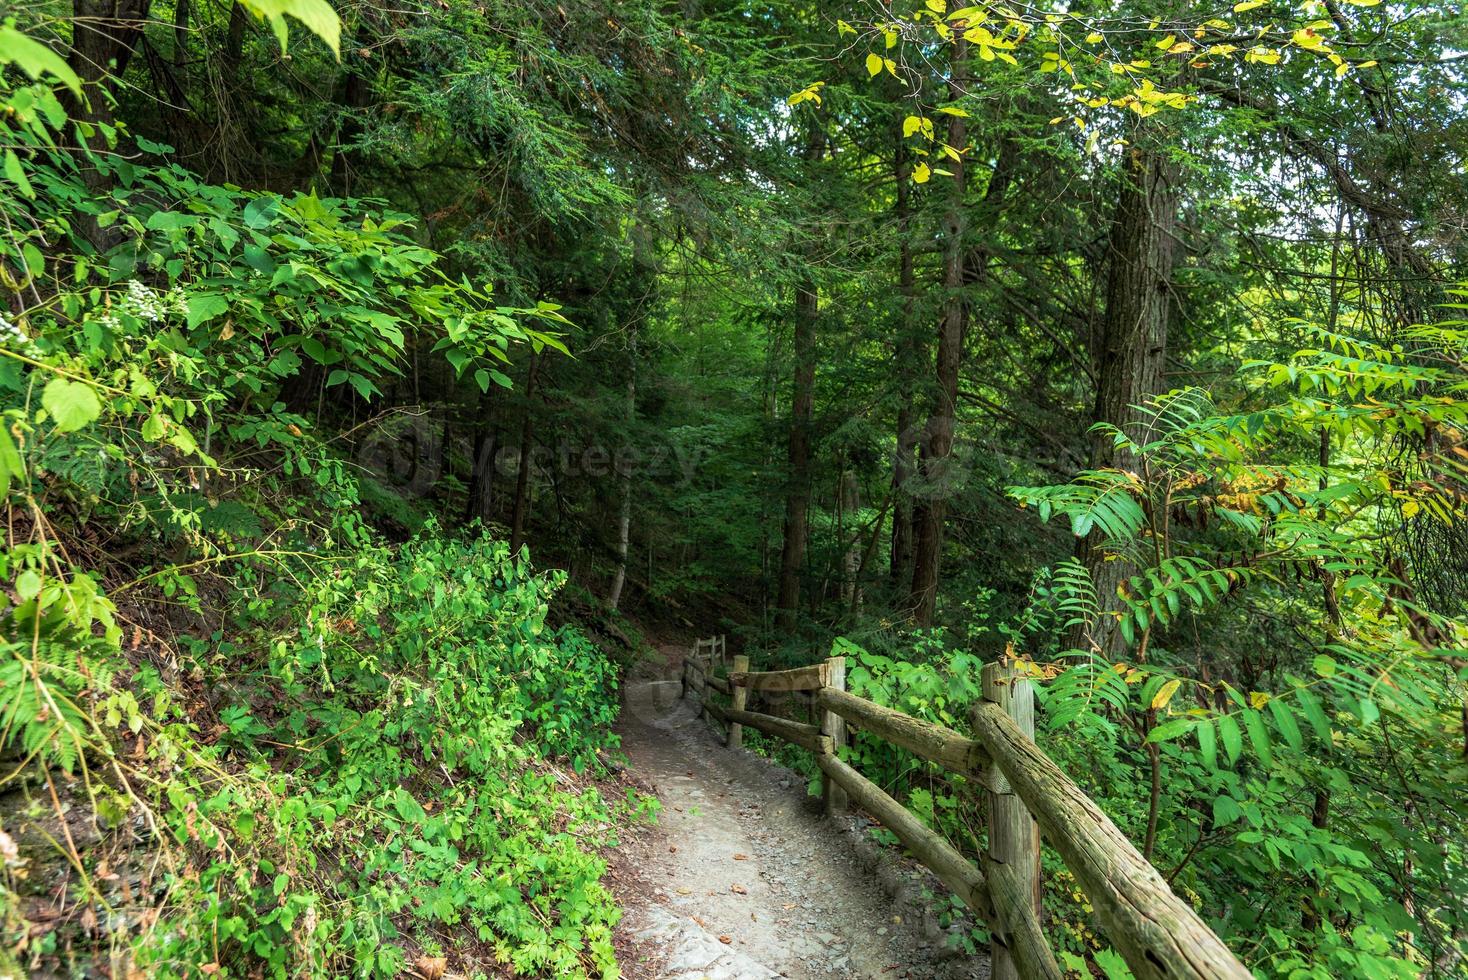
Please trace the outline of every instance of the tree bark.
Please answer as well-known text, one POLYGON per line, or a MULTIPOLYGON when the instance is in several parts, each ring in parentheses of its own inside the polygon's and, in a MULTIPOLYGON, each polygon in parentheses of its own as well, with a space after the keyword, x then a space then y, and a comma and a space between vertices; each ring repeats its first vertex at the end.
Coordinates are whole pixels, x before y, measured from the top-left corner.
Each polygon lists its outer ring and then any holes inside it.
MULTIPOLYGON (((913 507, 914 543, 913 574, 910 600, 916 626, 932 626, 935 611, 946 506, 940 488, 952 449, 961 354, 968 312, 962 293, 964 269, 964 236, 963 201, 965 186, 965 166, 962 157, 951 165, 953 172, 949 189, 949 209, 943 220, 945 243, 943 259, 944 296, 935 367, 937 385, 919 460, 920 494, 913 507)), ((954 45, 949 97, 955 101, 963 95, 966 43, 960 38, 954 45)), ((968 142, 966 122, 962 116, 949 116, 947 143, 961 151, 968 142)))
POLYGON ((532 356, 527 377, 525 403, 520 440, 520 455, 511 525, 510 551, 512 555, 518 553, 524 541, 524 534, 528 518, 529 501, 528 497, 531 462, 531 450, 534 434, 534 416, 531 401, 534 395, 542 355, 537 353, 532 356))
MULTIPOLYGON (((1179 199, 1177 166, 1141 139, 1126 154, 1119 197, 1110 232, 1105 314, 1093 352, 1097 380, 1092 421, 1116 424, 1136 440, 1141 440, 1139 411, 1132 407, 1166 390, 1165 365, 1168 326, 1172 307, 1171 281, 1179 199)), ((1117 640, 1116 615, 1122 607, 1117 588, 1135 573, 1135 563, 1109 555, 1098 533, 1081 540, 1078 553, 1091 575, 1101 613, 1091 640, 1105 652, 1117 640)), ((1091 437, 1091 467, 1136 472, 1141 462, 1128 447, 1117 448, 1110 437, 1097 433, 1091 437)))
POLYGON ((818 298, 814 284, 807 279, 797 286, 794 305, 794 348, 795 366, 787 460, 788 481, 777 605, 776 628, 787 633, 795 628, 800 597, 801 577, 805 558, 811 483, 810 432, 814 390, 815 362, 815 324, 818 311, 818 298))
POLYGON ((479 415, 474 428, 470 479, 468 487, 464 519, 467 524, 477 518, 487 522, 492 514, 495 456, 498 446, 498 431, 494 424, 494 410, 498 386, 493 386, 479 398, 479 415))
POLYGON ((897 374, 899 406, 896 421, 896 445, 892 477, 893 511, 889 578, 897 589, 911 578, 913 554, 913 504, 907 485, 913 473, 917 435, 913 430, 913 408, 921 346, 915 330, 916 289, 911 238, 911 164, 905 141, 898 128, 894 168, 896 187, 896 214, 899 232, 899 289, 902 299, 894 346, 897 374))
MULTIPOLYGON (((79 122, 108 125, 113 121, 110 99, 111 81, 124 73, 135 51, 150 12, 151 0, 74 0, 72 26, 73 34, 67 62, 82 83, 81 99, 67 97, 71 117, 79 122)), ((98 169, 84 150, 77 161, 83 182, 92 195, 100 197, 110 193, 113 185, 111 174, 98 169)), ((79 222, 83 234, 101 251, 108 247, 112 235, 91 216, 81 216, 79 222)), ((99 131, 86 140, 87 149, 94 153, 106 152, 106 137, 99 131)))
MULTIPOLYGON (((619 460, 619 474, 621 497, 616 550, 618 562, 607 600, 611 610, 617 610, 625 583, 627 556, 629 546, 632 493, 632 468, 626 460, 619 460)), ((630 335, 630 355, 626 390, 627 396, 626 421, 629 433, 636 421, 636 390, 637 334, 634 326, 630 335)))

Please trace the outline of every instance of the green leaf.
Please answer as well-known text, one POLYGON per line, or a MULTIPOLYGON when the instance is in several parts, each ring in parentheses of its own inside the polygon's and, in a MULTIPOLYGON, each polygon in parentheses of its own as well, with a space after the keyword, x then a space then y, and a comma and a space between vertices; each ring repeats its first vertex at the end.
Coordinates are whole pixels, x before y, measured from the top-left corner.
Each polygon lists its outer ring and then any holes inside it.
POLYGON ((91 385, 56 376, 49 382, 42 393, 42 405, 49 414, 58 431, 63 433, 75 431, 95 421, 100 415, 102 406, 91 385))
POLYGON ((297 20, 310 31, 322 39, 340 60, 340 19, 329 3, 324 0, 242 0, 242 5, 260 18, 270 23, 283 50, 287 47, 288 36, 283 19, 287 15, 297 20))
POLYGON ((1214 799, 1212 808, 1214 824, 1218 827, 1226 826, 1242 817, 1244 813, 1232 796, 1222 795, 1214 799))
POLYGON ((1221 715, 1218 719, 1218 732, 1231 765, 1237 762, 1241 754, 1242 748, 1242 736, 1236 720, 1232 715, 1221 715))
POLYGON ((1250 740, 1256 753, 1265 766, 1272 766, 1273 760, 1270 738, 1263 722, 1263 716, 1255 709, 1249 708, 1243 710, 1244 721, 1250 740))
POLYGON ((8 494, 13 478, 25 477, 24 464, 22 458, 7 426, 0 422, 0 500, 8 494))
POLYGON ((1327 745, 1331 744, 1332 738, 1332 729, 1328 718, 1318 698, 1309 690, 1305 688, 1300 688, 1297 693, 1303 712, 1318 736, 1327 745))
POLYGON ((1286 743, 1291 747, 1297 749, 1301 748, 1303 744, 1303 738, 1297 723, 1287 704, 1279 698, 1274 698, 1269 703, 1269 709, 1286 743))
POLYGON ((17 186, 23 196, 29 199, 35 198, 35 192, 25 173, 22 165, 14 150, 7 149, 4 156, 3 169, 5 177, 17 186))
POLYGON ((78 97, 82 94, 80 79, 63 58, 49 47, 29 37, 7 23, 0 27, 0 64, 14 64, 29 78, 38 81, 45 75, 51 75, 64 84, 78 97))
POLYGON ((1217 756, 1216 735, 1213 725, 1208 723, 1198 725, 1197 732, 1200 752, 1207 767, 1211 770, 1217 770, 1217 756))
POLYGON ((1148 734, 1147 741, 1154 743, 1168 741, 1179 737, 1198 725, 1198 719, 1189 717, 1172 719, 1156 727, 1148 734))
POLYGON ((228 301, 224 296, 217 294, 201 293, 188 296, 186 300, 186 323, 191 328, 196 327, 227 311, 229 307, 228 301))

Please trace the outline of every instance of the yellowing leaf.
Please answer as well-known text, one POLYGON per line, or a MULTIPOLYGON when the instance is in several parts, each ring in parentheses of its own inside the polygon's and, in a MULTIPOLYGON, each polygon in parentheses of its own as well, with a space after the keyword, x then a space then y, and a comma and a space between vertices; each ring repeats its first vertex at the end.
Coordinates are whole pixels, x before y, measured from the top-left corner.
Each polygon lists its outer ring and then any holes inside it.
POLYGON ((1151 709, 1160 709, 1165 707, 1179 688, 1182 681, 1176 678, 1166 682, 1153 697, 1150 705, 1151 709))
POLYGON ((931 171, 929 167, 926 163, 919 163, 914 169, 912 177, 915 183, 920 184, 927 183, 931 176, 931 171))
POLYGON ((868 53, 866 60, 866 68, 870 76, 874 76, 880 73, 884 67, 882 58, 878 55, 874 53, 868 53))
POLYGON ((921 129, 923 120, 921 117, 910 115, 904 118, 902 129, 904 138, 910 137, 921 129))
POLYGON ((1261 709, 1268 704, 1271 698, 1269 694, 1252 690, 1249 694, 1249 700, 1252 707, 1256 710, 1261 709))
POLYGON ((1086 44, 1095 44, 1100 43, 1103 39, 1103 34, 1092 32, 1085 39, 1086 44))
POLYGON ((1234 5, 1233 10, 1235 13, 1251 10, 1261 6, 1267 1, 1265 0, 1245 0, 1234 5))
POLYGON ((1167 50, 1175 43, 1177 39, 1175 34, 1170 34, 1156 43, 1156 47, 1160 49, 1167 50))

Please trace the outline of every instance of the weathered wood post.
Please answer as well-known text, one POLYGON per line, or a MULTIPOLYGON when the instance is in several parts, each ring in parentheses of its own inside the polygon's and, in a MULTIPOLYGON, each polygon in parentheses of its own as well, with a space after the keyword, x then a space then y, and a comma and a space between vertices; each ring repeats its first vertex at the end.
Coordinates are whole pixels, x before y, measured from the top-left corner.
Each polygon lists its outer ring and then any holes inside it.
MULTIPOLYGON (((832 754, 839 754, 839 749, 846 744, 846 725, 844 719, 834 711, 823 709, 820 723, 822 734, 831 738, 832 754)), ((848 794, 828 775, 823 774, 822 785, 825 810, 827 816, 842 813, 848 809, 848 794)), ((846 666, 844 656, 828 658, 825 662, 824 686, 835 690, 846 691, 846 666)))
MULTIPOLYGON (((747 687, 730 685, 731 708, 735 710, 742 710, 746 708, 748 693, 747 687)), ((728 727, 727 746, 733 748, 742 748, 742 725, 731 721, 728 727)), ((732 672, 746 672, 749 668, 749 658, 745 655, 739 655, 732 658, 732 672)))
MULTIPOLYGON (((989 843, 984 868, 999 917, 1012 926, 1002 938, 996 931, 991 946, 991 980, 1019 980, 1019 962, 1027 960, 1029 950, 1016 948, 1021 944, 1032 945, 1037 937, 1043 942, 1038 926, 1040 907, 1040 838, 1037 822, 997 767, 991 764, 986 774, 989 843)), ((1034 693, 1031 683, 1011 664, 995 662, 985 665, 982 671, 982 697, 1000 707, 1032 741, 1034 734, 1034 693)))

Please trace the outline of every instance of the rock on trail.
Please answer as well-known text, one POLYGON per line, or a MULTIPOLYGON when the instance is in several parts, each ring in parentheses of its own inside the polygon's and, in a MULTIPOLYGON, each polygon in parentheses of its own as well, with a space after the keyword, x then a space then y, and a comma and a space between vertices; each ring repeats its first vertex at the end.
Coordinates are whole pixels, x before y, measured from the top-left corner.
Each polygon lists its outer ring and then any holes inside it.
POLYGON ((859 859, 842 829, 821 815, 819 802, 807 796, 801 777, 747 751, 727 749, 698 714, 694 700, 681 700, 676 651, 666 667, 629 677, 620 731, 634 776, 650 786, 664 804, 655 829, 620 849, 615 861, 628 914, 623 931, 639 962, 624 962, 627 977, 666 980, 729 980, 863 978, 987 977, 987 963, 955 956, 940 937, 925 933, 906 907, 895 903, 870 866, 859 859))

